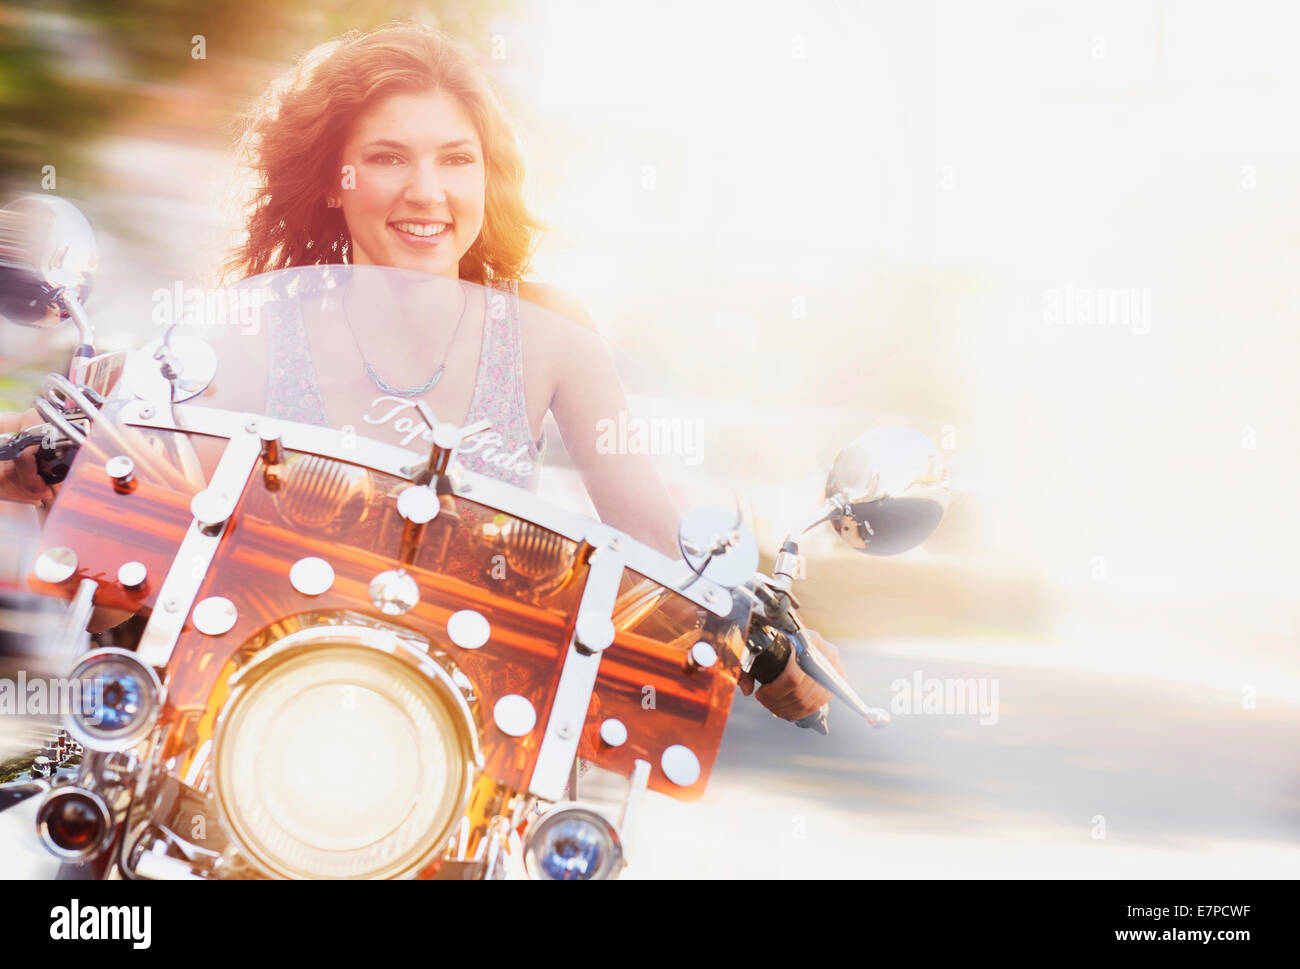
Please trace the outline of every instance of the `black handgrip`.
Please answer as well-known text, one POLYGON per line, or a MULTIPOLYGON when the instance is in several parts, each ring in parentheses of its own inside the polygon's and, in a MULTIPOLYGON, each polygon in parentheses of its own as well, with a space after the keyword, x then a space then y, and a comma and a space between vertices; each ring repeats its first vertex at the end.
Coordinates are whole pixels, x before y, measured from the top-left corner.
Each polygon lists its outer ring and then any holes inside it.
POLYGON ((761 646, 762 650, 752 663, 749 672, 758 683, 767 684, 778 678, 784 670, 789 660, 791 648, 786 638, 782 635, 762 627, 756 627, 750 631, 750 639, 756 647, 761 646))
POLYGON ((76 456, 78 449, 74 447, 67 448, 61 452, 46 449, 42 447, 36 453, 36 468, 37 472, 47 485, 59 484, 65 479, 76 456))

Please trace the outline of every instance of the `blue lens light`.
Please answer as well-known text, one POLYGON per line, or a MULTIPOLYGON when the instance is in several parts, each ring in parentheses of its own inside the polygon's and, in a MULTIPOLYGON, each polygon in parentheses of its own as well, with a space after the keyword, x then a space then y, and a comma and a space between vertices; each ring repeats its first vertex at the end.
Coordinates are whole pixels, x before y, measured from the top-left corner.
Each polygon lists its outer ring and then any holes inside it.
POLYGON ((545 843, 540 854, 541 867, 547 878, 558 880, 588 880, 600 870, 606 847, 605 833, 595 824, 586 820, 574 818, 553 823, 545 833, 545 843))
POLYGON ((148 734, 159 714, 162 689, 155 672, 134 654, 114 647, 108 647, 86 654, 72 672, 72 709, 66 711, 65 726, 76 739, 89 749, 107 751, 127 749, 148 734))
POLYGON ((135 723, 145 705, 146 687, 136 672, 122 664, 111 664, 94 671, 94 677, 83 684, 83 698, 82 715, 86 723, 106 733, 116 733, 130 729, 135 723))

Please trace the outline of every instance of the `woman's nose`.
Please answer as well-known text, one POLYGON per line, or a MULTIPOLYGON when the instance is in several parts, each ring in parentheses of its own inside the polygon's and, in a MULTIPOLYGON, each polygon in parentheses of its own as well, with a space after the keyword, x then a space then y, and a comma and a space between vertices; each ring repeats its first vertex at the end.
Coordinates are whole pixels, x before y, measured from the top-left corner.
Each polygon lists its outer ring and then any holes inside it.
POLYGON ((409 203, 430 207, 442 204, 446 201, 445 192, 442 187, 436 171, 436 167, 431 161, 414 166, 412 179, 406 190, 406 198, 409 203))

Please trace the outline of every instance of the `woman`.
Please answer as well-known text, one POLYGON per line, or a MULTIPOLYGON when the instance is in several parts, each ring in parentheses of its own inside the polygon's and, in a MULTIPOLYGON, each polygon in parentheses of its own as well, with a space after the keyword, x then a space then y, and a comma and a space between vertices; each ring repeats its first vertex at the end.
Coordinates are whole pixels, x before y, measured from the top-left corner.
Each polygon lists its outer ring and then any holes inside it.
MULTIPOLYGON (((366 436, 409 446, 410 411, 421 400, 444 422, 492 421, 491 446, 466 447, 458 457, 468 468, 535 489, 545 443, 541 423, 550 411, 601 519, 675 558, 678 517, 652 464, 645 455, 600 453, 598 427, 628 408, 610 355, 579 304, 551 287, 524 281, 537 223, 523 205, 523 161, 497 102, 474 60, 444 34, 418 25, 399 24, 347 36, 314 50, 261 100, 248 125, 243 148, 257 179, 244 241, 227 268, 240 277, 317 264, 392 267, 486 286, 448 285, 465 299, 459 313, 439 314, 422 327, 384 327, 392 319, 412 319, 411 308, 385 286, 385 273, 354 270, 346 286, 320 300, 296 299, 271 312, 253 340, 232 328, 216 328, 219 358, 227 365, 204 402, 312 423, 355 427, 366 436)), ((791 663, 779 679, 757 691, 757 698, 777 716, 795 720, 817 710, 830 695, 791 663)), ((30 498, 41 490, 26 467, 11 471, 13 497, 30 498)), ((753 693, 753 682, 744 674, 741 689, 753 693)), ((835 649, 816 640, 833 659, 835 649)))

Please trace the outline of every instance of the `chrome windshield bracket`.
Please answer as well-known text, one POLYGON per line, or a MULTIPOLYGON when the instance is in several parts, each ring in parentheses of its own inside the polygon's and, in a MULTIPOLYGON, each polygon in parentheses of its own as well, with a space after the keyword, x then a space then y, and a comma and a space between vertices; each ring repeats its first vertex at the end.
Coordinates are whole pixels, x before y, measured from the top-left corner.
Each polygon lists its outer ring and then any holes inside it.
POLYGON ((142 634, 138 649, 141 661, 158 668, 166 666, 203 582, 235 508, 258 462, 262 447, 261 439, 253 423, 252 430, 240 427, 235 428, 207 487, 196 496, 192 508, 195 515, 159 591, 155 608, 142 634))
POLYGON ((588 558, 589 569, 578 609, 578 614, 546 728, 528 789, 529 793, 548 801, 560 801, 575 758, 595 684, 602 652, 613 643, 612 614, 622 579, 625 561, 618 543, 610 543, 591 552, 588 558))

